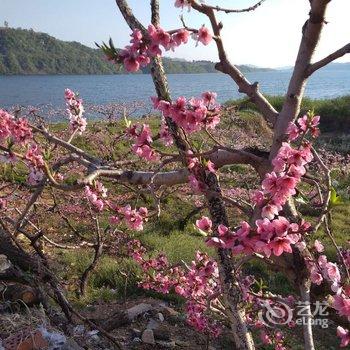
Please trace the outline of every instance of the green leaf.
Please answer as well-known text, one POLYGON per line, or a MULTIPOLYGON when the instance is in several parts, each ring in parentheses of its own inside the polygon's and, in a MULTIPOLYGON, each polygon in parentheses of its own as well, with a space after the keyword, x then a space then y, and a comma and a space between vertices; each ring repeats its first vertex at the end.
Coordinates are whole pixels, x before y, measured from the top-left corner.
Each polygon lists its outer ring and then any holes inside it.
POLYGON ((295 198, 295 201, 301 204, 307 204, 309 202, 305 196, 301 195, 299 195, 299 196, 295 198))
POLYGON ((129 128, 131 125, 131 120, 129 120, 127 119, 127 115, 124 109, 123 115, 124 121, 126 128, 129 128))
POLYGON ((194 229, 199 232, 200 235, 204 237, 207 237, 208 235, 208 233, 202 230, 195 225, 193 225, 194 229))
POLYGON ((341 196, 339 196, 334 188, 332 186, 331 190, 330 201, 331 208, 332 207, 343 204, 343 200, 342 200, 341 196))

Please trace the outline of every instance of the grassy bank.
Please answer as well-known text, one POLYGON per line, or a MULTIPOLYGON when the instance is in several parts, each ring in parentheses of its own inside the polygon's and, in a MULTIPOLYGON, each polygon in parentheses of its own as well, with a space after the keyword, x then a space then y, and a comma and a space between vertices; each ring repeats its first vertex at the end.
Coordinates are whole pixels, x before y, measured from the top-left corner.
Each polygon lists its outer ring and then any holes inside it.
MULTIPOLYGON (((187 221, 183 220, 193 211, 193 206, 185 201, 175 192, 162 200, 162 210, 159 218, 146 224, 143 233, 133 233, 149 250, 153 255, 164 251, 171 262, 176 264, 182 261, 189 262, 193 259, 195 250, 205 250, 212 254, 216 254, 206 247, 203 240, 192 227, 195 220, 202 215, 209 215, 205 209, 192 216, 187 221)), ((103 257, 99 263, 89 282, 89 291, 84 302, 90 302, 101 298, 105 300, 115 299, 119 300, 126 296, 136 295, 145 293, 136 287, 140 277, 140 272, 136 265, 128 258, 122 257, 117 257, 117 250, 114 254, 109 254, 103 257)), ((269 141, 271 133, 261 117, 246 100, 235 101, 239 106, 241 119, 239 123, 234 122, 233 127, 235 133, 239 129, 248 135, 257 135, 269 141)), ((259 262, 252 262, 247 271, 260 276, 270 287, 275 293, 287 293, 293 289, 284 275, 279 273, 271 273, 259 262)), ((71 266, 70 272, 63 277, 68 280, 72 274, 79 277, 92 259, 92 251, 70 251, 60 255, 62 266, 71 266)), ((350 223, 350 206, 346 204, 336 208, 333 217, 333 225, 337 241, 343 244, 347 239, 346 233, 350 223)), ((225 180, 228 187, 242 187, 246 179, 246 175, 249 171, 249 167, 242 165, 222 169, 222 176, 225 180), (238 180, 229 179, 227 175, 229 171, 235 172, 238 180)), ((97 142, 87 142, 85 138, 79 136, 74 141, 75 145, 88 150, 94 155, 99 156, 101 151, 97 142)), ((336 252, 321 228, 316 236, 326 243, 328 257, 335 259, 336 252)), ((108 127, 104 133, 105 138, 118 134, 124 127, 123 121, 117 121, 115 125, 108 127)), ((347 188, 350 178, 342 174, 333 173, 333 178, 338 181, 337 191, 341 187, 347 188)), ((130 145, 121 140, 115 147, 115 158, 119 154, 128 154, 130 145)), ((95 136, 103 129, 100 122, 89 125, 88 131, 95 136)), ((152 131, 156 132, 160 121, 156 118, 150 117, 143 121, 151 125, 152 131)), ((218 132, 222 137, 230 137, 225 133, 221 134, 229 127, 229 118, 224 119, 218 132)), ((230 212, 230 220, 237 225, 240 219, 236 212, 230 212)), ((312 104, 312 100, 307 100, 307 104, 302 105, 305 110, 314 107, 317 114, 320 110, 312 104)), ((316 220, 315 213, 304 212, 312 223, 316 220)), ((279 110, 282 98, 275 97, 275 107, 279 110)), ((147 203, 140 202, 148 207, 152 201, 149 197, 147 203)), ((164 151, 170 151, 163 147, 156 142, 157 146, 164 151)), ((315 101, 318 103, 327 105, 327 101, 315 101)), ((61 129, 63 125, 56 125, 57 130, 61 129)))
MULTIPOLYGON (((304 98, 301 107, 301 113, 305 113, 309 110, 314 110, 316 114, 321 115, 321 130, 325 133, 333 132, 346 133, 350 134, 350 95, 349 95, 328 99, 316 99, 304 98)), ((255 104, 244 98, 236 100, 231 100, 225 103, 228 105, 238 105, 240 110, 252 110, 257 111, 255 104)), ((267 98, 275 108, 279 111, 282 109, 284 98, 283 96, 267 96, 267 98)))

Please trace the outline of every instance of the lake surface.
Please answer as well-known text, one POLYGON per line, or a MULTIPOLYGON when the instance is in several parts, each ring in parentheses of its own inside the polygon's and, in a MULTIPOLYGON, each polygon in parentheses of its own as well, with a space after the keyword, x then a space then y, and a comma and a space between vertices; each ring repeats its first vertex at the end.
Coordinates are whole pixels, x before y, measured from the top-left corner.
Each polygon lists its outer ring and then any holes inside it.
MULTIPOLYGON (((86 104, 105 104, 113 101, 117 102, 136 101, 149 101, 149 97, 155 94, 152 80, 150 75, 82 75, 78 76, 52 75, 45 75, 41 76, 0 76, 0 108, 8 108, 14 105, 31 106, 39 106, 43 104, 51 104, 55 107, 64 107, 63 94, 65 88, 69 88, 80 93, 86 104)), ((210 90, 218 92, 218 100, 222 102, 243 96, 238 93, 235 83, 227 76, 223 74, 174 74, 168 76, 172 97, 183 95, 188 97, 200 95, 204 91, 210 90)), ((330 98, 342 95, 350 94, 350 69, 340 69, 338 70, 322 70, 316 73, 310 80, 307 87, 306 95, 312 98, 330 98)), ((251 82, 258 81, 263 93, 274 95, 285 94, 291 71, 248 72, 246 76, 251 82)))

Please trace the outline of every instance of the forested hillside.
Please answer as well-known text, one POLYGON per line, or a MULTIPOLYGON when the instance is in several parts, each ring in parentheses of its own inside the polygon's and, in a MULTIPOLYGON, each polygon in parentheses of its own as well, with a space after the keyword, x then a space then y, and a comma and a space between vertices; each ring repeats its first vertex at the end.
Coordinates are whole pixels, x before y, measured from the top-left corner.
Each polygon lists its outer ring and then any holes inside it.
MULTIPOLYGON (((67 42, 59 40, 47 34, 35 32, 31 30, 8 28, 0 28, 0 75, 28 74, 121 74, 126 72, 122 69, 118 70, 114 65, 105 60, 103 53, 99 50, 88 47, 76 42, 67 42)), ((164 65, 167 73, 215 73, 214 63, 209 61, 195 61, 191 62, 183 60, 164 58, 164 65)), ((244 72, 260 69, 247 66, 240 66, 244 72)), ((141 73, 149 73, 148 68, 144 68, 141 73)))

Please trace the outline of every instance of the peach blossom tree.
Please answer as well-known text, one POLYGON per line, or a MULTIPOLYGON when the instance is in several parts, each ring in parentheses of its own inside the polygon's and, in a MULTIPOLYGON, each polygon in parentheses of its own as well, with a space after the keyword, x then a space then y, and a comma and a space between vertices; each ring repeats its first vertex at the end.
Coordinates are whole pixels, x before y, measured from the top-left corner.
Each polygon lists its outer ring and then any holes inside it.
MULTIPOLYGON (((53 296, 70 320, 72 313, 82 318, 69 304, 40 245, 43 240, 59 248, 68 248, 52 241, 39 227, 40 220, 35 218, 37 203, 42 200, 47 189, 68 195, 72 194, 70 210, 75 210, 94 227, 95 241, 87 242, 74 228, 74 223, 61 212, 60 216, 82 242, 71 249, 87 246, 94 250, 94 258, 80 281, 80 294, 84 293, 87 279, 102 253, 107 234, 123 234, 130 254, 144 272, 141 287, 163 293, 173 292, 186 299, 187 322, 199 331, 218 338, 224 327, 230 328, 237 349, 252 350, 263 344, 272 346, 276 350, 286 349, 282 327, 303 327, 304 349, 315 349, 313 332, 314 306, 326 305, 334 311, 341 346, 346 347, 350 341, 348 322, 350 315, 350 250, 337 244, 331 223, 331 215, 341 201, 332 185, 330 164, 313 144, 319 136, 320 117, 311 111, 305 115, 299 115, 307 79, 317 70, 349 52, 349 44, 316 63, 311 61, 326 21, 326 8, 332 5, 330 0, 311 0, 309 16, 303 27, 299 51, 282 108, 278 112, 260 91, 258 82, 251 83, 227 57, 221 34, 223 24, 217 20, 217 12, 235 13, 255 11, 263 4, 263 0, 246 9, 230 9, 193 0, 175 0, 175 8, 198 12, 209 19, 211 27, 189 28, 182 19, 181 27, 173 30, 160 28, 159 0, 150 0, 152 16, 147 27, 140 23, 125 0, 115 1, 131 31, 130 44, 122 50, 116 49, 111 41, 101 47, 109 60, 131 72, 150 65, 156 93, 152 98, 153 106, 160 116, 159 128, 155 133, 148 124, 129 119, 124 112, 125 130, 111 140, 110 153, 120 140, 128 142, 137 159, 116 159, 109 154, 100 158, 77 146, 74 141, 88 133, 82 98, 67 88, 65 95, 70 128, 64 135, 56 135, 32 111, 21 117, 4 110, 0 111, 0 139, 1 161, 16 174, 16 168, 27 169, 27 180, 23 189, 11 176, 4 177, 0 199, 2 232, 0 251, 22 270, 30 269, 37 274, 36 282, 53 290, 53 296), (232 112, 218 103, 215 92, 206 91, 199 97, 171 97, 162 63, 162 53, 195 39, 199 46, 216 45, 219 58, 216 69, 232 78, 233 84, 254 103, 271 130, 272 138, 267 151, 250 146, 237 147, 238 142, 229 135, 225 144, 215 136, 222 120, 232 112), (193 252, 194 258, 191 264, 171 265, 164 253, 153 257, 131 233, 143 230, 147 222, 156 219, 161 210, 161 192, 184 183, 189 197, 194 195, 204 203, 209 214, 193 222, 207 244, 215 250, 213 256, 200 252, 193 252), (274 294, 252 274, 246 271, 252 259, 264 265, 271 271, 282 271, 293 287, 289 295, 274 294), (245 193, 227 187, 220 181, 225 165, 244 164, 256 175, 256 183, 245 193), (113 195, 114 186, 134 186, 139 192, 150 194, 155 201, 151 208, 132 205, 127 196, 122 197, 113 195), (316 193, 306 204, 311 208, 317 209, 318 217, 310 223, 300 212, 297 198, 305 187, 316 193), (325 255, 323 242, 315 237, 321 226, 338 254, 333 262, 325 255), (34 259, 15 238, 20 232, 26 236, 36 254, 34 259), (312 295, 312 285, 321 286, 332 295, 328 298, 312 295), (110 223, 104 231, 101 227, 100 219, 107 213, 110 223), (301 306, 304 310, 301 324, 295 317, 295 311, 301 306), (74 181, 68 178, 67 173, 74 173, 74 181), (198 136, 204 141, 198 147, 198 136)), ((51 210, 57 210, 59 198, 51 210)))

